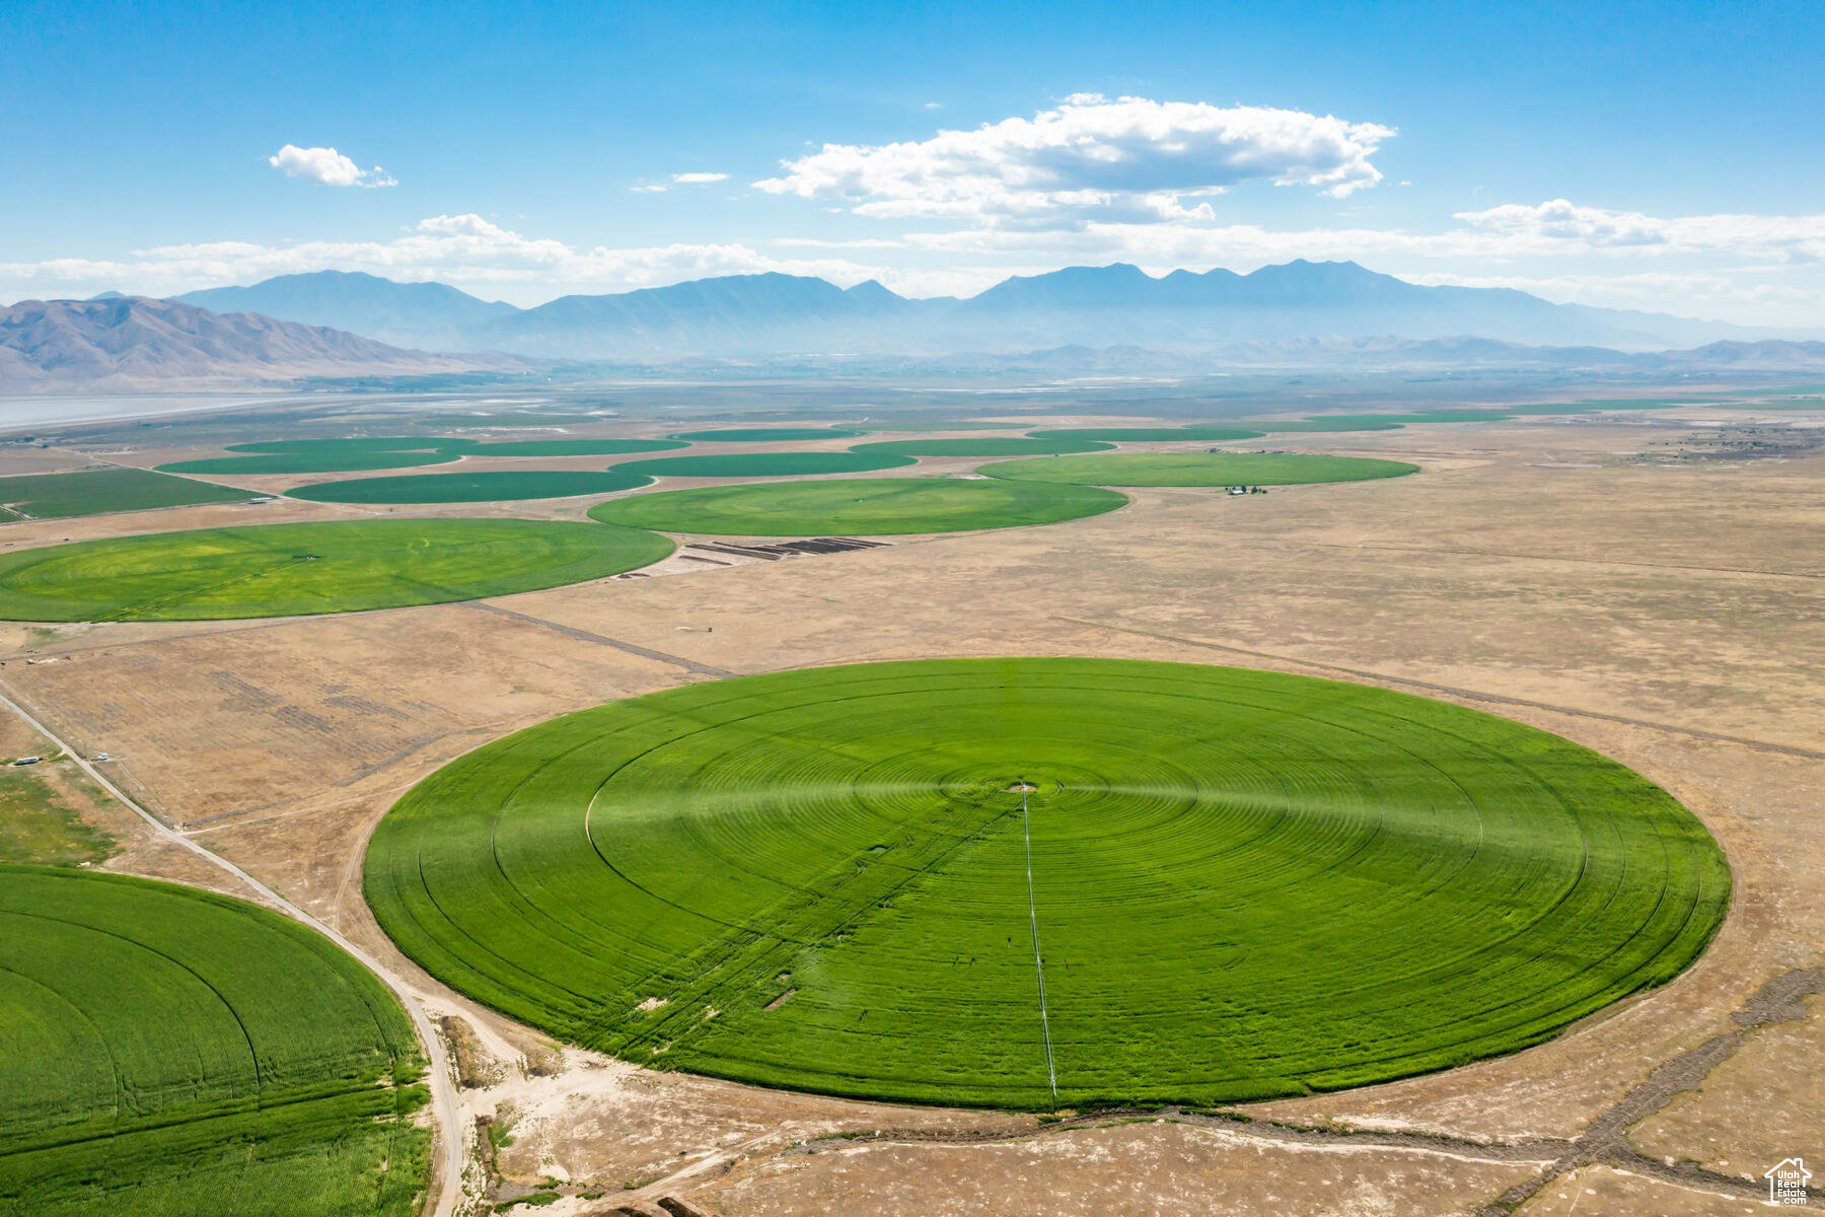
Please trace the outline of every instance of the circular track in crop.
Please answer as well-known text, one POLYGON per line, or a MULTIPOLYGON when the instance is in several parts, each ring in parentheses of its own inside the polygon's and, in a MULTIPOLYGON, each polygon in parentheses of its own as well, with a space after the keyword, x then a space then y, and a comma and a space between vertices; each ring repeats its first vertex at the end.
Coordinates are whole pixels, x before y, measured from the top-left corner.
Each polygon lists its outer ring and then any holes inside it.
POLYGON ((1099 659, 987 659, 868 664, 746 677, 662 692, 555 719, 468 754, 422 782, 381 821, 366 858, 366 892, 383 927, 410 956, 452 986, 555 1035, 635 1061, 770 1085, 884 1099, 1026 1107, 1225 1102, 1379 1082, 1524 1048, 1628 994, 1676 976, 1705 946, 1725 911, 1730 879, 1722 853, 1689 811, 1636 773, 1557 736, 1455 705, 1359 685, 1261 671, 1099 659))

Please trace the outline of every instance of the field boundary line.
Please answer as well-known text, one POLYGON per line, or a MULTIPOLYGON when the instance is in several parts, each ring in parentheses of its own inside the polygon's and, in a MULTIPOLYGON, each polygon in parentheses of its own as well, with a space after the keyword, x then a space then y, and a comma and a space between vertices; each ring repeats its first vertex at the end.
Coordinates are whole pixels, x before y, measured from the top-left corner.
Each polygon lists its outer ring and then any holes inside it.
POLYGON ((482 601, 466 601, 466 606, 557 631, 571 637, 604 645, 635 655, 682 668, 697 674, 724 678, 735 677, 738 673, 559 623, 482 601))
POLYGON ((1220 643, 1189 638, 1112 623, 1054 615, 1052 620, 1118 632, 1206 649, 1228 652, 1333 673, 1416 688, 1494 704, 1527 707, 1572 716, 1646 728, 1716 742, 1731 743, 1751 749, 1825 761, 1825 751, 1719 733, 1681 725, 1641 719, 1447 685, 1220 643))
POLYGON ((160 838, 192 853, 238 879, 276 909, 325 937, 360 963, 393 992, 403 1005, 426 1051, 428 1080, 433 1097, 433 1106, 443 1127, 446 1154, 442 1185, 429 1212, 434 1217, 454 1217, 460 1198, 467 1156, 466 1145, 449 1061, 439 1032, 421 1006, 414 991, 353 942, 234 863, 164 823, 119 788, 78 751, 68 745, 0 686, 0 702, 64 753, 94 782, 148 825, 160 838))

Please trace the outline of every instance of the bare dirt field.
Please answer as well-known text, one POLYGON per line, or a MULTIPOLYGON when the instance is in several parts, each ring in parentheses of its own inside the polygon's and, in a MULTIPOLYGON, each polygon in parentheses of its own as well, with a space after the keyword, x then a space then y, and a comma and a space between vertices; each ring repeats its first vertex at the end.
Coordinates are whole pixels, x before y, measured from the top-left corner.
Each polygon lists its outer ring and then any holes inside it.
MULTIPOLYGON (((1803 447, 1701 460, 1663 460, 1687 430, 1665 415, 1651 421, 1539 420, 1287 438, 1289 448, 1412 459, 1421 475, 1231 497, 1205 490, 1142 490, 1124 510, 1051 527, 917 539, 854 552, 717 566, 671 562, 664 577, 614 579, 483 602, 284 621, 0 628, 0 688, 84 752, 110 751, 113 779, 151 808, 392 964, 452 1027, 468 1119, 484 1121, 469 1187, 500 1201, 550 1186, 564 1195, 546 1213, 1136 1214, 1699 1214, 1752 1212, 1767 1196, 1761 1173, 1787 1156, 1825 1160, 1818 1072, 1825 1041, 1825 458, 1803 447), (1043 1123, 1032 1116, 853 1103, 649 1071, 551 1044, 447 991, 400 957, 377 930, 359 894, 360 854, 373 825, 400 792, 455 755, 522 726, 599 702, 723 675, 889 658, 1001 654, 1111 655, 1265 667, 1378 683, 1510 716, 1597 748, 1660 782, 1701 816, 1730 855, 1734 907, 1714 947, 1684 976, 1524 1053, 1406 1082, 1243 1108, 1237 1118, 1168 1111, 1043 1123)), ((336 518, 348 509, 275 502, 0 527, 0 544, 267 520, 336 518)), ((130 847, 107 866, 195 881, 179 850, 130 847)))

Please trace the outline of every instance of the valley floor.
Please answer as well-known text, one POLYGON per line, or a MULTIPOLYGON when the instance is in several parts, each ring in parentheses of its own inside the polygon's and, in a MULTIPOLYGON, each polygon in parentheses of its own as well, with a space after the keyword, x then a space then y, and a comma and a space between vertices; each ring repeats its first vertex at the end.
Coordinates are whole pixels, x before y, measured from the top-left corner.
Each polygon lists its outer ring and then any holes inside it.
MULTIPOLYGON (((1817 1065, 1825 1049, 1825 455, 1668 461, 1638 455, 1680 428, 1666 418, 1651 425, 1530 420, 1323 437, 1322 451, 1413 461, 1420 475, 1233 497, 1202 489, 1137 490, 1123 510, 1047 527, 947 536, 778 561, 670 562, 665 577, 614 579, 475 603, 271 621, 0 628, 0 688, 85 752, 110 751, 112 779, 158 814, 359 943, 411 984, 452 1033, 467 1119, 488 1122, 469 1184, 479 1192, 486 1161, 505 1200, 552 1182, 565 1196, 542 1213, 876 1214, 1253 1212, 1352 1215, 1742 1213, 1767 1197, 1761 1173, 1788 1157, 1825 1158, 1817 1065), (896 658, 1006 654, 1119 656, 1252 666, 1365 681, 1506 715, 1591 746, 1659 782, 1701 817, 1731 857, 1734 905, 1717 942, 1687 974, 1527 1052, 1405 1082, 1248 1107, 1237 1120, 1163 1112, 1043 1125, 1028 1116, 853 1103, 646 1070, 548 1043, 446 990, 403 959, 376 927, 359 891, 362 851, 375 822, 406 788, 458 753, 555 714, 722 674, 896 658)), ((107 866, 235 890, 227 877, 116 817, 126 847, 107 866)), ((283 502, 188 507, 159 514, 160 529, 365 515, 355 508, 283 502)), ((147 530, 144 516, 8 524, 0 540, 22 544, 147 530)))

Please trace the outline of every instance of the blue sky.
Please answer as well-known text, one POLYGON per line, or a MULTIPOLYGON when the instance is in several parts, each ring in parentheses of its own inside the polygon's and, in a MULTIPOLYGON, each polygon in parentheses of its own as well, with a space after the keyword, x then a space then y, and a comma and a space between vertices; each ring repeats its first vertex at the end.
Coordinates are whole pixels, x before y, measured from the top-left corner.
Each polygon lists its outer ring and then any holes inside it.
POLYGON ((1791 326, 1825 326, 1825 6, 1814 4, 1489 4, 505 5, 57 4, 17 0, 0 7, 0 300, 121 290, 158 294, 328 267, 442 281, 525 305, 570 291, 616 291, 714 274, 777 269, 853 282, 873 276, 908 294, 969 293, 1004 276, 1087 262, 1243 270, 1296 257, 1345 258, 1421 281, 1514 285, 1557 299, 1791 326))

